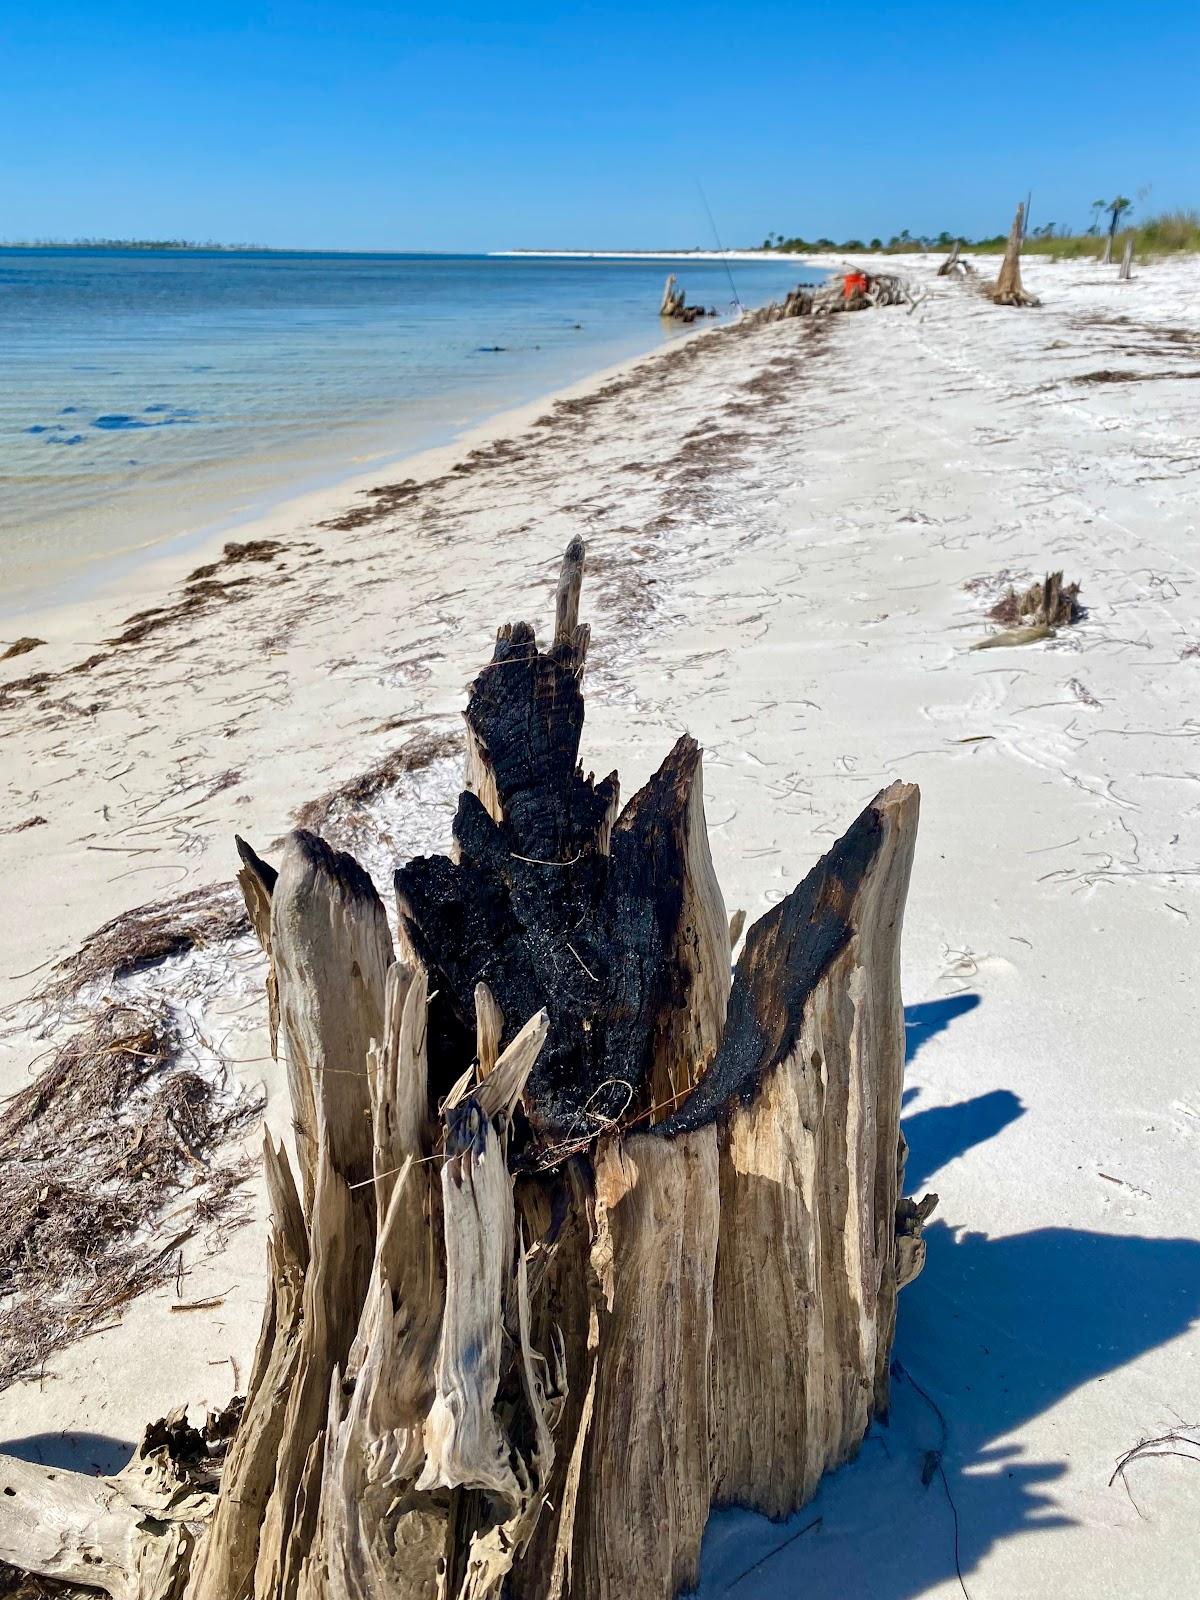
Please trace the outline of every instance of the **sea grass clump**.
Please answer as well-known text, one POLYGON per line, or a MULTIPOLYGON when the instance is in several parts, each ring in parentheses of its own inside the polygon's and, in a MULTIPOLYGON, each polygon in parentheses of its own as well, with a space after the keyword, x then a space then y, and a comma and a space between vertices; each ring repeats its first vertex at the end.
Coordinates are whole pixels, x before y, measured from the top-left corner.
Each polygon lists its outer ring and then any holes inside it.
POLYGON ((1084 614, 1078 600, 1079 582, 1065 583, 1062 570, 1047 575, 1021 593, 1011 585, 987 613, 991 620, 1005 625, 1004 630, 977 643, 972 648, 985 649, 1033 643, 1055 637, 1058 629, 1076 623, 1084 614))
POLYGON ((1040 624, 1053 628, 1069 625, 1079 620, 1081 613, 1078 598, 1080 586, 1077 581, 1066 585, 1061 570, 1035 583, 1021 594, 1011 586, 988 612, 990 618, 1009 627, 1040 624))

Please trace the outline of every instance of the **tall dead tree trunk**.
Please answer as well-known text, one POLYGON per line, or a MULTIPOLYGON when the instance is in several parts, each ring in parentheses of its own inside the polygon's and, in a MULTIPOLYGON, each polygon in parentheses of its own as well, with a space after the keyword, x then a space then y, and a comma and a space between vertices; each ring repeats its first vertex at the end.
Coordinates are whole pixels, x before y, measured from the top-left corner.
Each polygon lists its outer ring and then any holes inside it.
POLYGON ((1038 306, 1038 300, 1023 289, 1020 268, 1020 259, 1023 236, 1024 204, 1018 204, 1005 253, 997 279, 985 291, 993 302, 1000 305, 1019 307, 1038 306))
POLYGON ((527 623, 505 627, 469 695, 467 779, 454 822, 454 855, 414 859, 396 872, 399 960, 376 888, 357 863, 306 832, 291 835, 276 871, 242 843, 242 885, 270 965, 270 1012, 287 1054, 296 1155, 266 1143, 272 1210, 268 1302, 245 1405, 214 1494, 187 1484, 166 1509, 137 1481, 94 1482, 0 1464, 0 1558, 98 1584, 124 1600, 372 1600, 666 1600, 697 1581, 702 1531, 713 1504, 734 1501, 780 1517, 812 1495, 823 1473, 852 1457, 872 1416, 886 1409, 897 1291, 923 1264, 922 1225, 932 1203, 902 1200, 900 930, 917 825, 918 791, 898 783, 880 793, 793 892, 751 927, 731 978, 730 925, 708 847, 699 748, 685 735, 622 810, 616 773, 598 782, 578 763, 589 630, 578 622, 584 551, 576 540, 563 561, 553 642, 543 651, 527 623))

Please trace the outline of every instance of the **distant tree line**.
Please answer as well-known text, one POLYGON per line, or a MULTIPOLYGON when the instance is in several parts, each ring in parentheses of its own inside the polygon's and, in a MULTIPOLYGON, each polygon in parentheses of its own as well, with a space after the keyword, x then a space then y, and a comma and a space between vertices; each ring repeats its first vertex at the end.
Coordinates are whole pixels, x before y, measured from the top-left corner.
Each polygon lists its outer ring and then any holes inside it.
MULTIPOLYGON (((906 228, 888 238, 834 240, 827 237, 812 239, 772 232, 763 240, 763 250, 803 254, 821 252, 869 253, 895 253, 950 250, 957 240, 965 251, 1002 252, 1007 244, 1007 231, 976 239, 944 229, 937 234, 912 234, 906 228)), ((1093 254, 1105 234, 1114 239, 1119 229, 1126 227, 1134 207, 1133 202, 1121 194, 1112 199, 1092 202, 1090 224, 1082 231, 1050 220, 1028 230, 1025 248, 1039 254, 1070 256, 1093 254)), ((1137 252, 1200 251, 1200 211, 1181 210, 1153 216, 1131 229, 1137 252)))
POLYGON ((42 238, 30 240, 0 240, 0 248, 21 249, 60 249, 73 248, 98 250, 193 251, 260 251, 267 247, 255 244, 177 239, 150 240, 95 237, 82 237, 69 239, 42 238))

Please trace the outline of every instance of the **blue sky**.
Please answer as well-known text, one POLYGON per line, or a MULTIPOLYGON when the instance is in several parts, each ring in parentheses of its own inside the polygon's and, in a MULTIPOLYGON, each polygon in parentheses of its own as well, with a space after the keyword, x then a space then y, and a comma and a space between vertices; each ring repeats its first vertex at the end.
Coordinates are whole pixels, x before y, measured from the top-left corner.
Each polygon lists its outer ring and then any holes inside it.
POLYGON ((315 0, 152 0, 0 0, 0 237, 180 236, 312 247, 476 250, 517 245, 609 248, 711 245, 712 234, 696 185, 701 180, 726 245, 757 243, 769 231, 842 237, 1006 229, 1016 200, 1033 188, 1033 222, 1087 223, 1090 200, 1114 191, 1143 196, 1138 212, 1200 203, 1200 6, 1169 0, 1138 12, 1114 1, 902 4, 658 3, 416 6, 315 0))

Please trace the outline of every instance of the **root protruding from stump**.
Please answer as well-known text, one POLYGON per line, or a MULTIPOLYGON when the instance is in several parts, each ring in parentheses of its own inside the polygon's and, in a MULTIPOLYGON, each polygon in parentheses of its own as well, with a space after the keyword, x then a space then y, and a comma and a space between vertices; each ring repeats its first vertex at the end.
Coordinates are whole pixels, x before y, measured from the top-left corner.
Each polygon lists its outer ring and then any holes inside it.
POLYGON ((901 783, 882 791, 792 893, 750 927, 731 982, 731 926, 708 847, 699 746, 685 735, 622 810, 616 773, 597 782, 579 763, 588 629, 578 621, 585 550, 573 540, 559 581, 553 642, 543 651, 527 623, 504 627, 467 701, 468 752, 451 856, 419 858, 396 871, 399 960, 376 889, 356 862, 303 831, 288 838, 277 870, 239 842, 249 916, 269 957, 271 1017, 287 1056, 296 1156, 266 1141, 272 1213, 267 1308, 241 1421, 214 1486, 189 1491, 176 1522, 117 1487, 21 1474, 19 1515, 0 1497, 0 1559, 97 1583, 135 1600, 666 1600, 698 1581, 700 1541, 712 1505, 732 1500, 781 1517, 810 1497, 824 1472, 853 1456, 872 1416, 886 1410, 897 1291, 921 1269, 931 1195, 917 1204, 902 1197, 900 931, 917 826, 918 791, 901 783), (91 1568, 87 1548, 103 1525, 102 1561, 91 1568))

